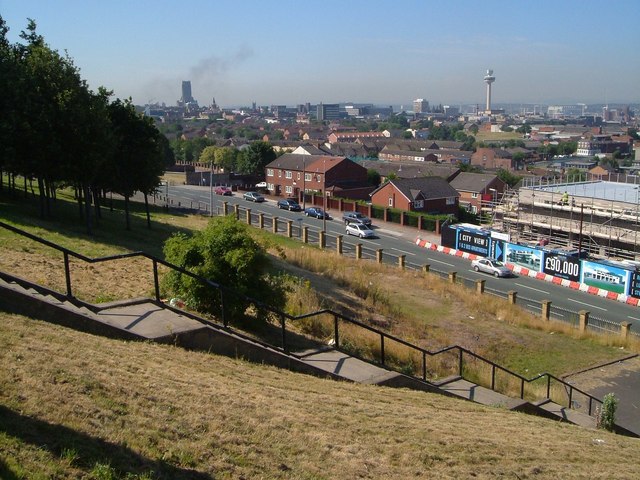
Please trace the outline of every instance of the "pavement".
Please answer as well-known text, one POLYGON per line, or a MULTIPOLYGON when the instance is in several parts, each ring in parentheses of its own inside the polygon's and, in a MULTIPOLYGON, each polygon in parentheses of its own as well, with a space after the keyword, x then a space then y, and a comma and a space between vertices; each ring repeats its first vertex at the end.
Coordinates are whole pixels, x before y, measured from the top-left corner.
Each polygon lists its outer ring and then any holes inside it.
POLYGON ((615 422, 640 435, 640 355, 608 365, 602 366, 583 372, 564 377, 564 379, 579 388, 599 398, 603 398, 607 393, 613 393, 620 400, 615 422))

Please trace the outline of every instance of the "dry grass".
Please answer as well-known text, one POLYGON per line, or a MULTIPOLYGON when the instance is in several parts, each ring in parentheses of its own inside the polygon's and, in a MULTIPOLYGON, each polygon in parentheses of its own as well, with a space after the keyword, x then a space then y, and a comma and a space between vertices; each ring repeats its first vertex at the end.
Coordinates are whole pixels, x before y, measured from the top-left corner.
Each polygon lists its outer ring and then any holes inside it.
POLYGON ((318 479, 341 478, 517 478, 524 479, 595 478, 628 479, 636 477, 640 467, 638 441, 430 394, 323 380, 207 354, 184 351, 174 347, 143 343, 126 343, 88 335, 13 315, 0 314, 0 476, 7 478, 125 478, 125 471, 136 478, 248 478, 318 479), (105 468, 121 476, 98 476, 105 468))

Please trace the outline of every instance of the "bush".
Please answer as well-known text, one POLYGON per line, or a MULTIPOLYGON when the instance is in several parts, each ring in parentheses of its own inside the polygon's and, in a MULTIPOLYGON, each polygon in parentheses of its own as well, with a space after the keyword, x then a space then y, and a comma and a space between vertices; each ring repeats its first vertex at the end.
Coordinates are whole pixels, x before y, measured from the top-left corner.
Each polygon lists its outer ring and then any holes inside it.
MULTIPOLYGON (((224 304, 224 314, 233 322, 242 321, 248 308, 254 303, 248 297, 269 305, 275 309, 283 310, 286 299, 286 289, 285 284, 266 272, 269 263, 264 247, 254 240, 248 232, 248 227, 231 216, 213 218, 206 228, 190 237, 183 233, 174 234, 165 242, 163 250, 166 260, 215 283, 219 284, 222 288, 214 288, 193 277, 172 270, 163 280, 163 286, 186 303, 190 308, 220 316, 224 304)), ((254 315, 263 322, 268 316, 268 312, 261 308, 253 308, 254 315)))
POLYGON ((604 396, 601 408, 597 414, 597 427, 609 431, 613 431, 615 427, 615 416, 619 399, 616 398, 614 393, 609 393, 604 396))

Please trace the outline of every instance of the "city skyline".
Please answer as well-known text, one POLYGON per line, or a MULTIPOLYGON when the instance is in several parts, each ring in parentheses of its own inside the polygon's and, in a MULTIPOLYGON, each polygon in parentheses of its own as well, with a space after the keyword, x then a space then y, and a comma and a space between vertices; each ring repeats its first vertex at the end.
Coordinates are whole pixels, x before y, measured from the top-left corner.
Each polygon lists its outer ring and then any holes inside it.
POLYGON ((178 9, 173 2, 143 0, 130 3, 118 0, 105 4, 67 0, 48 2, 44 0, 0 0, 0 13, 10 29, 9 40, 16 43, 29 18, 36 20, 37 31, 53 49, 68 53, 92 89, 104 86, 121 98, 131 97, 136 104, 156 102, 174 106, 181 97, 181 81, 191 81, 193 96, 201 106, 211 104, 213 97, 222 106, 316 103, 357 102, 410 107, 414 99, 423 98, 432 104, 485 104, 486 86, 483 80, 487 70, 493 70, 496 80, 492 87, 492 103, 640 103, 640 64, 635 51, 640 35, 634 28, 619 28, 620 21, 640 15, 640 1, 621 0, 605 5, 591 1, 538 2, 535 7, 497 0, 484 3, 481 10, 473 1, 457 1, 454 6, 418 1, 340 2, 336 0, 301 2, 252 0, 239 3, 225 0, 184 2, 178 9))

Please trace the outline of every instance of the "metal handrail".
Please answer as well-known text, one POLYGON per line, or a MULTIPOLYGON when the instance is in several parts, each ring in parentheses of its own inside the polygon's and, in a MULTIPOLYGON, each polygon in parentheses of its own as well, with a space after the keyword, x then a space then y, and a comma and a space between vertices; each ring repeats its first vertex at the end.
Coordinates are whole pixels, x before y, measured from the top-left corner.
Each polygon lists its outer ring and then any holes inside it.
POLYGON ((464 379, 464 354, 468 355, 490 366, 492 370, 492 379, 490 388, 495 391, 495 373, 496 369, 504 372, 520 380, 520 398, 524 400, 524 385, 545 377, 547 378, 547 399, 550 394, 550 383, 553 379, 569 389, 569 408, 572 407, 572 398, 573 392, 577 392, 589 398, 589 416, 592 412, 592 405, 594 401, 602 404, 601 400, 579 389, 559 378, 549 373, 541 373, 531 378, 527 378, 477 354, 459 345, 447 346, 435 351, 430 351, 376 328, 329 309, 325 309, 300 315, 294 316, 278 310, 263 302, 257 300, 193 273, 183 268, 144 252, 139 251, 101 257, 91 258, 56 244, 13 226, 0 221, 0 227, 8 230, 59 251, 64 254, 65 274, 67 290, 66 296, 70 299, 74 299, 70 277, 69 257, 72 256, 88 263, 96 263, 126 258, 139 257, 147 258, 153 262, 153 271, 156 301, 160 302, 158 270, 156 265, 160 264, 200 281, 212 288, 219 289, 221 296, 221 313, 223 326, 230 330, 224 310, 224 293, 237 295, 261 308, 268 310, 280 318, 282 338, 282 346, 272 345, 265 342, 261 343, 284 352, 290 354, 287 342, 287 320, 297 321, 325 314, 331 314, 334 318, 334 334, 335 348, 341 351, 340 342, 339 320, 364 329, 375 334, 380 337, 380 364, 387 368, 384 350, 385 340, 396 342, 420 353, 423 360, 421 377, 412 376, 423 381, 428 382, 426 374, 427 370, 426 356, 432 357, 452 351, 458 351, 458 375, 464 379))

